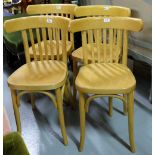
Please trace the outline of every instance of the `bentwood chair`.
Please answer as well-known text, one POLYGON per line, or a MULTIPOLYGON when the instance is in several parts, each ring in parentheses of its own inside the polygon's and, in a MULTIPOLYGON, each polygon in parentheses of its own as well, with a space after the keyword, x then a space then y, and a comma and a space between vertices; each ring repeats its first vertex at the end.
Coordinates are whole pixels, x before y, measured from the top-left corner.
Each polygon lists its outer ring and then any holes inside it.
MULTIPOLYGON (((74 9, 78 6, 74 4, 39 4, 37 5, 29 5, 27 8, 27 13, 30 15, 42 15, 48 16, 46 15, 57 16, 62 16, 70 19, 74 19, 74 9)), ((67 53, 67 54, 69 57, 74 48, 74 37, 72 33, 68 32, 66 35, 67 41, 66 39, 66 43, 67 49, 66 47, 67 53)), ((65 101, 72 103, 72 107, 74 108, 73 99, 72 97, 70 83, 68 78, 66 85, 67 91, 65 88, 65 101)), ((30 56, 32 60, 34 58, 33 53, 32 47, 30 47, 30 56)), ((36 48, 36 55, 38 58, 39 54, 39 50, 35 44, 36 48)), ((60 39, 59 49, 63 48, 62 47, 62 44, 60 39)), ((53 46, 55 46, 52 48, 56 48, 56 45, 54 41, 53 44, 54 42, 53 46)), ((54 56, 55 58, 57 57, 56 52, 54 52, 54 56)), ((43 49, 43 57, 45 57, 45 52, 43 49)), ((43 46, 44 46, 42 41, 41 44, 41 46, 44 50, 43 46)), ((55 32, 53 29, 53 34, 55 34, 55 32)), ((48 40, 47 44, 50 44, 48 40)), ((48 53, 48 54, 50 58, 50 53, 48 53)))
POLYGON ((63 97, 64 89, 66 81, 68 74, 67 66, 66 41, 66 35, 68 31, 69 21, 71 21, 67 18, 62 17, 42 16, 32 16, 30 17, 26 17, 15 19, 9 20, 4 23, 4 27, 6 32, 10 32, 21 31, 24 47, 26 60, 26 64, 17 69, 14 73, 9 76, 8 80, 8 84, 11 91, 13 107, 18 131, 21 132, 21 126, 19 110, 19 105, 20 107, 19 101, 21 96, 25 94, 41 93, 48 96, 52 101, 57 109, 59 114, 59 119, 62 135, 64 140, 64 144, 68 144, 64 120, 63 107, 63 97), (34 43, 34 32, 36 32, 37 40, 37 45, 39 49, 39 59, 37 58, 36 53, 36 47, 34 43), (45 59, 43 59, 43 51, 41 45, 41 36, 42 34, 45 53, 45 59), (30 54, 30 50, 29 46, 32 46, 33 54, 35 60, 31 61, 30 54), (54 95, 49 91, 54 90, 56 95, 54 95), (28 37, 30 37, 32 42, 28 43, 28 37), (60 50, 59 46, 61 40, 62 47, 60 50), (54 51, 56 54, 56 60, 54 57, 54 51), (55 34, 55 37, 52 35, 54 30, 55 34), (56 45, 56 49, 52 47, 56 45), (49 39, 47 42, 47 35, 49 39), (52 43, 54 39, 55 43, 52 43), (51 44, 46 44, 49 42, 51 44), (50 52, 50 57, 48 56, 50 52), (41 30, 41 35, 40 33, 41 30))
MULTIPOLYGON (((74 10, 76 6, 77 8, 77 5, 71 4, 39 4, 37 5, 29 5, 27 8, 27 13, 30 15, 45 15, 58 16, 62 16, 67 18, 74 19, 74 10)), ((74 47, 74 38, 72 34, 68 32, 66 36, 67 38, 67 54, 70 55, 74 47)), ((30 55, 32 59, 33 57, 33 53, 31 48, 30 50, 30 55)), ((36 55, 39 56, 38 49, 36 55)), ((43 56, 45 56, 45 51, 43 51, 43 56)), ((58 48, 62 48, 60 42, 60 47, 58 48)), ((53 55, 56 57, 56 54, 53 55)), ((41 45, 42 46, 43 46, 42 42, 41 45)), ((50 52, 49 55, 50 57, 50 52)), ((53 33, 55 33, 54 31, 53 33)))
MULTIPOLYGON (((98 5, 90 5, 88 6, 84 6, 76 7, 74 13, 75 13, 75 17, 89 17, 106 16, 112 16, 116 17, 117 16, 128 17, 131 15, 131 11, 129 8, 117 6, 98 5)), ((75 86, 75 79, 78 73, 78 62, 82 60, 83 58, 83 48, 81 47, 72 52, 73 66, 73 96, 74 104, 76 101, 76 96, 77 92, 75 86)), ((109 115, 112 116, 112 99, 113 98, 109 97, 109 115)), ((114 43, 116 40, 116 36, 117 38, 116 32, 114 29, 114 33, 113 35, 114 39, 114 43)), ((106 50, 108 55, 110 49, 108 44, 106 50)), ((88 58, 90 62, 92 58, 91 54, 88 54, 88 58)), ((124 103, 124 114, 126 114, 126 106, 124 103)), ((96 46, 97 45, 93 46, 95 52, 96 54, 97 49, 96 46)), ((121 55, 115 55, 115 53, 114 53, 114 57, 118 57, 121 55)), ((90 45, 88 43, 87 48, 91 49, 90 48, 90 45)), ((90 38, 89 35, 92 35, 88 33, 88 39, 90 38)), ((113 48, 116 48, 116 46, 113 46, 113 48)), ((97 55, 95 54, 95 60, 97 55)), ((96 41, 94 42, 96 45, 96 41)), ((96 33, 95 30, 94 33, 96 33)), ((97 40, 95 38, 93 39, 97 40)), ((103 52, 100 53, 103 54, 103 52)), ((119 53, 120 52, 116 53, 119 54, 119 53)), ((103 62, 105 61, 103 60, 102 60, 103 62)), ((116 58, 112 58, 114 59, 116 58)))
POLYGON ((80 134, 81 132, 80 141, 80 151, 82 151, 84 146, 85 132, 85 115, 88 110, 89 103, 94 99, 99 97, 106 96, 119 99, 123 101, 123 103, 127 103, 128 115, 128 121, 129 135, 131 151, 135 153, 134 130, 134 92, 136 84, 136 81, 133 74, 127 66, 128 44, 128 31, 139 31, 143 28, 143 23, 141 19, 138 19, 126 17, 90 17, 86 18, 71 21, 70 28, 71 33, 81 32, 82 36, 83 59, 84 65, 80 69, 75 81, 76 87, 79 93, 79 99, 80 121, 80 134), (96 46, 96 52, 94 49, 94 32, 95 30, 96 46), (116 41, 114 43, 114 31, 117 35, 116 41), (125 100, 122 94, 127 95, 127 100, 125 100), (89 60, 89 55, 93 56, 90 62, 89 60), (107 50, 109 47, 109 52, 107 55, 107 50), (84 96, 89 93, 88 97, 84 96), (89 43, 90 48, 87 47, 89 43), (121 55, 121 57, 118 56, 121 55))

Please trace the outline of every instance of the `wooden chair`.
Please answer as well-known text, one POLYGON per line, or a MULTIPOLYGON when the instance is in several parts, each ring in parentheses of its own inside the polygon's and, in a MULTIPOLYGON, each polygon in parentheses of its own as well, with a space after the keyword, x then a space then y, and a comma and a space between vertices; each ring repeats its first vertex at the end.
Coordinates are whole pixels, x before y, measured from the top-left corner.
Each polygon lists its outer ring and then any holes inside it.
MULTIPOLYGON (((91 17, 102 16, 120 16, 129 17, 131 14, 131 10, 129 8, 117 6, 113 6, 99 5, 91 5, 87 6, 84 6, 76 7, 74 13, 75 13, 75 17, 88 17, 93 16, 91 17)), ((78 65, 77 67, 78 62, 82 60, 83 58, 83 48, 81 47, 72 52, 73 66, 73 96, 74 104, 76 101, 76 92, 75 83, 75 79, 78 73, 78 65)), ((109 97, 109 105, 112 109, 112 101, 109 97)), ((107 55, 109 52, 109 44, 107 47, 107 55)), ((111 110, 109 108, 109 115, 112 116, 111 110)), ((114 35, 115 39, 113 40, 116 40, 116 32, 114 32, 114 35)), ((90 55, 88 55, 90 61, 92 58, 92 56, 90 55)), ((95 51, 97 50, 95 45, 94 47, 93 47, 95 51)), ((125 108, 125 104, 124 107, 124 113, 126 114, 125 108)), ((88 45, 88 48, 90 48, 90 45, 88 45)), ((114 47, 115 49, 115 46, 114 47)), ((103 61, 104 63, 104 60, 103 61)))
POLYGON ((88 110, 89 103, 95 98, 106 96, 110 97, 110 99, 117 98, 123 101, 123 103, 127 103, 128 117, 128 121, 129 135, 131 151, 135 153, 134 132, 134 90, 136 85, 136 81, 133 74, 127 66, 128 42, 128 31, 139 31, 143 28, 143 23, 141 19, 137 19, 126 17, 91 17, 80 19, 71 21, 70 28, 71 33, 81 32, 82 36, 83 59, 84 66, 81 67, 77 76, 75 82, 76 87, 79 93, 79 99, 80 121, 80 130, 81 134, 80 139, 80 151, 82 151, 84 146, 85 132, 85 114, 88 110), (118 36, 114 42, 114 33, 118 36), (85 94, 89 94, 92 95, 86 98, 85 94), (123 95, 127 95, 127 100, 122 96, 123 95), (89 62, 89 55, 93 56, 89 62), (109 47, 109 52, 107 55, 107 50, 109 47), (121 55, 121 57, 116 57, 116 55, 121 55), (94 46, 96 47, 97 51, 94 50, 94 46), (90 48, 87 47, 89 43, 90 48))
MULTIPOLYGON (((74 19, 74 10, 77 5, 71 4, 39 4, 37 5, 29 5, 27 8, 27 13, 30 15, 39 15, 44 16, 42 15, 48 16, 46 15, 57 16, 62 16, 70 19, 74 19)), ((66 51, 67 49, 67 55, 69 56, 74 48, 74 36, 69 31, 66 35, 67 40, 66 47, 67 45, 66 51)), ((72 107, 74 108, 73 99, 71 94, 70 83, 68 78, 67 82, 67 86, 66 87, 68 90, 65 89, 65 101, 70 102, 72 103, 72 107)), ((33 51, 31 45, 30 50, 30 55, 31 59, 34 59, 33 51)), ((39 56, 39 48, 38 50, 37 45, 35 45, 36 47, 36 53, 37 59, 39 56)), ((60 39, 59 49, 63 48, 62 47, 62 44, 60 39)), ((46 57, 45 52, 45 50, 43 50, 43 58, 45 58, 46 57)), ((41 41, 41 45, 42 49, 44 49, 43 46, 44 46, 43 41, 41 41)), ((57 54, 55 51, 54 53, 54 58, 58 57, 57 56, 57 54)), ((53 43, 54 49, 56 49, 56 45, 54 41, 53 43)), ((50 51, 48 54, 49 58, 51 56, 50 51)), ((50 43, 48 40, 47 42, 48 46, 50 43)), ((55 33, 54 30, 53 33, 55 33)))
MULTIPOLYGON (((41 16, 32 16, 30 17, 26 17, 9 20, 4 23, 4 27, 7 32, 12 32, 21 31, 22 34, 25 53, 26 60, 26 64, 17 69, 14 73, 9 76, 8 80, 8 84, 11 91, 13 107, 18 131, 21 132, 21 127, 19 109, 20 103, 19 105, 19 100, 22 95, 27 94, 31 94, 33 100, 33 93, 41 93, 47 95, 51 99, 55 106, 58 110, 61 129, 62 135, 64 140, 64 144, 68 144, 64 120, 63 107, 63 95, 68 74, 67 66, 66 43, 66 34, 68 33, 69 19, 63 17, 41 16), (34 44, 34 33, 36 33, 37 39, 37 44, 39 51, 39 60, 36 54, 36 44, 34 44), (31 61, 30 50, 29 46, 32 46, 34 61, 31 61), (41 44, 44 44, 45 58, 44 60, 43 56, 43 50, 41 44), (51 94, 50 90, 55 90, 56 97, 52 94, 51 94), (41 43, 41 34, 44 40, 41 43), (29 36, 30 38, 30 43, 27 42, 29 36), (59 48, 60 41, 62 48, 59 48), (55 59, 54 54, 57 54, 55 59), (48 35, 49 40, 46 39, 48 35), (50 52, 50 57, 48 56, 50 52)), ((34 106, 33 101, 31 106, 35 107, 34 106)))
MULTIPOLYGON (((29 5, 27 8, 27 13, 31 15, 46 15, 59 16, 68 17, 66 18, 74 19, 74 10, 76 6, 77 8, 77 5, 71 4, 39 4, 37 5, 29 5)), ((74 38, 72 34, 70 32, 69 35, 67 34, 67 50, 68 56, 74 48, 74 38)), ((33 57, 33 52, 30 51, 30 55, 32 59, 33 57)), ((39 56, 38 52, 37 51, 36 55, 39 56)), ((43 55, 45 55, 45 52, 43 52, 43 55)), ((50 57, 50 52, 49 55, 50 57)), ((56 56, 55 53, 54 55, 56 56)), ((42 47, 42 44, 41 45, 42 47)), ((60 45, 61 47, 61 44, 60 45)))

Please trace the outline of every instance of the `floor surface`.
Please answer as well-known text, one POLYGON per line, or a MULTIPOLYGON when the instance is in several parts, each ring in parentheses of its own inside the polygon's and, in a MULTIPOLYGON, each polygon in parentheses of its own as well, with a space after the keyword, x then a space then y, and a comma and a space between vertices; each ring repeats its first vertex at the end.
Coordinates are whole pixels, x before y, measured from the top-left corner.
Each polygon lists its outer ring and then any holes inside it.
MULTIPOLYGON (((21 101, 20 113, 22 125, 22 135, 24 139, 29 151, 31 155, 132 155, 129 149, 128 129, 127 116, 122 115, 123 108, 122 103, 116 99, 114 102, 114 107, 113 116, 109 117, 108 112, 108 107, 107 98, 103 98, 94 100, 90 106, 89 112, 86 117, 86 132, 85 147, 83 152, 79 152, 78 149, 80 135, 79 124, 79 115, 78 110, 74 111, 68 106, 64 104, 64 113, 65 117, 66 127, 68 138, 68 146, 64 146, 62 143, 62 138, 59 126, 58 117, 57 112, 53 105, 50 101, 49 98, 42 95, 36 95, 36 108, 33 112, 31 106, 27 101, 27 96, 24 96, 21 101)), ((140 95, 140 91, 136 90, 136 95, 139 101, 135 101, 135 139, 137 152, 133 155, 151 155, 152 149, 152 116, 151 105, 148 101, 145 94, 140 95)), ((9 72, 4 68, 4 84, 3 88, 4 96, 4 105, 8 114, 11 125, 12 130, 16 132, 16 128, 15 121, 12 106, 11 98, 9 89, 7 85, 7 80, 9 72)), ((150 85, 146 83, 142 85, 142 86, 145 91, 148 90, 148 85, 150 85)))

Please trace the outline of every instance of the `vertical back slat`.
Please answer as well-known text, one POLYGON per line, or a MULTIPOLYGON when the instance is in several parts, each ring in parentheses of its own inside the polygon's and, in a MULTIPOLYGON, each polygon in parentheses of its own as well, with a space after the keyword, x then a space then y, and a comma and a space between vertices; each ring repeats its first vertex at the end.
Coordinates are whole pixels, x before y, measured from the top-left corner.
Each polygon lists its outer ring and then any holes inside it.
POLYGON ((43 56, 41 44, 40 32, 38 28, 37 27, 36 32, 38 44, 38 46, 40 58, 41 62, 43 60, 43 56))
POLYGON ((36 51, 35 45, 34 42, 34 38, 33 34, 32 29, 29 29, 30 39, 32 47, 34 59, 36 61, 37 60, 36 51))
POLYGON ((66 44, 66 31, 65 30, 61 30, 62 44, 62 57, 63 63, 64 61, 67 65, 67 57, 66 44))
POLYGON ((123 32, 123 50, 122 63, 125 65, 127 65, 127 61, 128 47, 128 32, 129 31, 125 30, 123 32))
POLYGON ((122 30, 118 29, 120 30, 117 30, 117 41, 116 45, 117 45, 116 53, 116 57, 115 62, 118 62, 119 61, 119 57, 121 53, 120 53, 122 49, 122 30))
POLYGON ((48 33, 50 46, 51 59, 54 60, 53 46, 52 33, 52 29, 50 28, 48 28, 48 33))
POLYGON ((42 28, 42 33, 44 46, 45 54, 46 60, 48 60, 48 54, 47 41, 46 29, 44 28, 42 28))
POLYGON ((109 38, 110 52, 110 61, 112 64, 113 60, 113 29, 109 29, 109 38))
POLYGON ((105 29, 103 29, 103 39, 104 53, 104 62, 106 62, 107 58, 106 60, 107 56, 107 30, 105 29))
POLYGON ((90 49, 92 60, 91 60, 94 64, 95 62, 94 49, 93 36, 93 31, 92 30, 88 30, 88 44, 90 45, 90 49))
POLYGON ((23 40, 24 48, 26 60, 27 63, 31 62, 30 61, 29 47, 28 42, 26 30, 23 30, 22 32, 22 36, 23 40))
POLYGON ((96 31, 97 39, 96 37, 97 41, 96 39, 97 52, 97 55, 98 63, 102 62, 101 61, 101 31, 102 30, 98 29, 96 31))
POLYGON ((57 56, 57 60, 60 60, 60 54, 59 51, 60 53, 59 49, 60 51, 59 47, 60 35, 60 30, 58 29, 56 29, 56 48, 57 56))
POLYGON ((86 31, 82 31, 82 42, 83 52, 83 56, 84 64, 88 64, 88 60, 87 55, 88 51, 87 53, 87 42, 86 31))

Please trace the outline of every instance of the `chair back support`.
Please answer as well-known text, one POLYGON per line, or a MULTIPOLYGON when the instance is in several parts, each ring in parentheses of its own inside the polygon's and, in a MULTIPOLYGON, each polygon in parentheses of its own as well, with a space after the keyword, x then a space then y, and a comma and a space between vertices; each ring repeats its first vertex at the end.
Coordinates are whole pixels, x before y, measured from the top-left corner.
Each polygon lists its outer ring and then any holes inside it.
POLYGON ((75 9, 75 16, 78 17, 86 17, 91 16, 89 17, 96 16, 118 16, 127 17, 131 16, 131 10, 129 8, 125 7, 116 6, 104 5, 91 5, 87 6, 83 6, 77 7, 75 9))
MULTIPOLYGON (((102 5, 87 5, 89 6, 84 6, 76 7, 74 11, 75 17, 111 17, 115 16, 114 17, 118 16, 123 17, 127 17, 131 16, 131 12, 130 8, 118 6, 102 5)), ((114 29, 114 34, 116 34, 116 32, 114 29)), ((115 40, 116 40, 116 38, 112 38, 115 40)), ((116 35, 113 36, 116 37, 116 35)))
POLYGON ((72 19, 74 19, 74 10, 76 6, 77 8, 77 5, 73 4, 39 4, 37 5, 29 5, 27 8, 27 13, 30 14, 47 15, 51 15, 62 16, 72 19))
POLYGON ((140 19, 133 18, 127 17, 87 17, 89 18, 84 18, 78 19, 71 21, 70 26, 70 31, 73 33, 78 32, 80 31, 82 36, 82 40, 83 56, 84 64, 88 64, 88 56, 91 52, 92 58, 92 63, 108 62, 113 63, 118 63, 120 58, 120 63, 127 65, 128 43, 128 31, 135 31, 137 32, 141 30, 143 26, 143 21, 140 19), (94 49, 94 45, 95 46, 97 50, 95 52, 94 49), (90 45, 90 48, 88 48, 88 45, 90 45), (109 53, 106 52, 109 51, 109 53))
POLYGON ((34 57, 34 61, 37 61, 38 59, 36 55, 36 45, 39 50, 39 60, 41 61, 45 59, 47 60, 55 60, 53 59, 64 61, 65 63, 67 62, 66 43, 66 35, 68 32, 68 28, 70 20, 70 19, 64 17, 46 16, 33 16, 29 17, 24 17, 5 21, 4 26, 6 32, 12 32, 21 31, 22 35, 25 53, 26 61, 28 63, 31 61, 30 54, 29 50, 31 49, 28 47, 32 47, 32 49, 34 57), (35 45, 34 35, 36 35, 37 41, 37 45, 36 43, 35 45), (43 49, 45 52, 45 58, 43 56, 43 49), (54 58, 54 52, 56 52, 56 58, 54 58), (28 42, 28 38, 30 38, 30 42, 28 42), (60 50, 60 43, 62 48, 60 50), (50 53, 50 57, 49 58, 48 53, 50 53), (41 46, 41 43, 43 43, 43 46, 41 46), (44 49, 41 48, 44 47, 44 49), (43 41, 40 40, 42 39, 43 41))
MULTIPOLYGON (((46 15, 61 16, 72 19, 74 19, 74 9, 78 6, 74 4, 39 4, 37 5, 29 5, 27 8, 27 13, 31 15, 46 15)), ((74 38, 73 34, 69 33, 65 34, 68 36, 66 36, 69 42, 70 40, 72 43, 72 48, 74 48, 74 38)))

